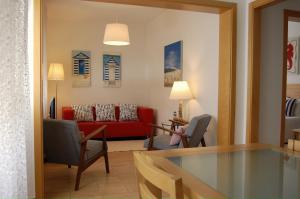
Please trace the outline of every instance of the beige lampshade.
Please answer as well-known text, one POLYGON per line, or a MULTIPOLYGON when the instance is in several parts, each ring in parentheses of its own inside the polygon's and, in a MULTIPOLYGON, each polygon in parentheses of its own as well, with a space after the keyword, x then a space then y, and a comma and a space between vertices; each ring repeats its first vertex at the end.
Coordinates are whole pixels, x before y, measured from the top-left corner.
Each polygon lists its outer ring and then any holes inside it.
POLYGON ((63 64, 57 63, 51 63, 49 68, 48 75, 48 80, 64 80, 64 71, 63 64))
POLYGON ((104 37, 103 43, 107 45, 122 46, 128 45, 130 44, 128 26, 125 24, 116 23, 112 23, 106 25, 104 37))
POLYGON ((188 83, 185 81, 175 81, 173 84, 173 85, 170 96, 169 98, 173 100, 183 100, 190 99, 192 98, 192 94, 189 87, 188 83))

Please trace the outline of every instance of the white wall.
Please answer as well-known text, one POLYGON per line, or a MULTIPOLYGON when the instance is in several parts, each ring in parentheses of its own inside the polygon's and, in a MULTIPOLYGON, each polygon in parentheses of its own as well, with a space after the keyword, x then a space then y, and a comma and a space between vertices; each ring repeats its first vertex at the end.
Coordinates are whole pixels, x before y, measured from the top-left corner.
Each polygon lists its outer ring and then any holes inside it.
POLYGON ((282 96, 281 98, 282 85, 283 41, 283 9, 300 10, 300 5, 299 0, 288 0, 271 7, 268 7, 262 10, 262 22, 261 26, 262 30, 261 70, 261 80, 260 100, 259 139, 261 143, 268 143, 276 145, 280 145, 280 134, 281 112, 281 104, 282 96))
MULTIPOLYGON (((59 62, 64 64, 65 76, 65 81, 59 82, 58 97, 58 115, 60 118, 61 112, 61 106, 68 106, 74 104, 112 103, 136 103, 140 105, 147 105, 148 97, 148 93, 146 87, 146 79, 144 55, 145 37, 145 29, 143 24, 129 24, 130 30, 131 45, 127 47, 110 47, 102 44, 104 29, 107 22, 99 20, 92 20, 83 18, 82 21, 77 20, 60 20, 52 19, 47 21, 47 57, 48 65, 53 62, 59 62), (91 87, 83 88, 72 88, 72 63, 71 54, 72 50, 91 50, 91 87), (122 84, 121 88, 105 88, 102 79, 102 54, 105 52, 121 53, 122 57, 122 64, 121 68, 122 76, 122 84)), ((55 95, 55 83, 49 80, 48 89, 48 100, 55 95)))
MULTIPOLYGON (((291 38, 296 38, 300 39, 300 22, 295 22, 289 21, 288 26, 288 37, 291 38)), ((290 84, 299 84, 300 82, 300 74, 292 73, 287 72, 287 83, 290 84)), ((299 52, 298 59, 299 59, 300 54, 299 52)), ((300 73, 300 71, 298 72, 299 73, 300 73)), ((299 67, 298 68, 299 70, 299 67)))
POLYGON ((235 141, 234 139, 235 144, 246 144, 246 130, 247 98, 247 92, 248 70, 248 3, 254 0, 225 0, 228 1, 237 3, 237 57, 236 64, 237 62, 236 69, 236 103, 235 126, 235 141))
POLYGON ((164 80, 163 68, 164 60, 164 46, 182 39, 183 43, 183 79, 189 82, 193 94, 195 98, 185 105, 185 119, 189 120, 194 116, 206 113, 213 115, 213 123, 208 134, 211 134, 210 138, 214 138, 212 143, 215 143, 216 127, 216 123, 218 108, 218 63, 219 41, 219 16, 215 14, 208 14, 204 13, 167 10, 147 25, 146 59, 148 79, 149 81, 150 106, 154 107, 158 110, 157 115, 157 122, 160 123, 168 120, 172 115, 174 111, 178 111, 178 101, 174 101, 169 99, 171 88, 165 88, 163 84, 164 80))

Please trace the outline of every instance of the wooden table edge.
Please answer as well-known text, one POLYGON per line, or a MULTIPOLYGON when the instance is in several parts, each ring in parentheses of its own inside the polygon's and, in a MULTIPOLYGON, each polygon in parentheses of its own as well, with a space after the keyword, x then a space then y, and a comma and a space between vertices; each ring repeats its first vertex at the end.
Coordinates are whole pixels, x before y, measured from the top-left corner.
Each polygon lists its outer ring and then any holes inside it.
POLYGON ((152 151, 144 151, 142 152, 150 157, 158 167, 164 170, 173 174, 181 177, 184 185, 185 197, 190 199, 193 198, 212 198, 217 199, 222 198, 226 198, 225 196, 202 181, 173 163, 169 160, 165 158, 169 157, 184 156, 197 154, 201 154, 218 153, 238 151, 245 150, 257 150, 270 149, 288 154, 289 155, 295 155, 300 157, 300 152, 293 151, 275 146, 274 145, 254 143, 255 144, 247 144, 224 146, 202 147, 197 148, 177 149, 168 150, 152 151))

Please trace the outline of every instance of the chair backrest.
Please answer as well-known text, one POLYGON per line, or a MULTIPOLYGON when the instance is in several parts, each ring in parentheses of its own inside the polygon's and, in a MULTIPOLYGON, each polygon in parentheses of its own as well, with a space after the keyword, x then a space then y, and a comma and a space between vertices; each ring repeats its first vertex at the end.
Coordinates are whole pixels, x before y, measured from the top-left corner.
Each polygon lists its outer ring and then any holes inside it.
POLYGON ((184 198, 183 196, 183 192, 182 179, 166 172, 156 167, 155 166, 148 156, 145 155, 140 152, 134 152, 134 161, 137 172, 138 181, 138 185, 141 199, 160 199, 162 196, 162 191, 168 194, 171 199, 180 199, 184 198))
POLYGON ((43 120, 44 138, 44 151, 47 162, 67 164, 74 165, 78 165, 80 158, 80 142, 81 138, 77 123, 75 121, 57 120, 43 120))
POLYGON ((194 117, 189 124, 187 130, 186 130, 188 137, 189 147, 198 147, 206 131, 211 119, 211 116, 206 114, 203 115, 194 117))

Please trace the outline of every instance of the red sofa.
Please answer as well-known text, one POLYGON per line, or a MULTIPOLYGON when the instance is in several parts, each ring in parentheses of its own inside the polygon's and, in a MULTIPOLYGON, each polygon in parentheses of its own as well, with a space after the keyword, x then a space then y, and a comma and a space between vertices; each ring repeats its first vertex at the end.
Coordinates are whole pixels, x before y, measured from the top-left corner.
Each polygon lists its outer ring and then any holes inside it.
MULTIPOLYGON (((91 122, 79 121, 78 122, 79 129, 86 135, 92 132, 103 125, 107 125, 107 129, 106 134, 107 138, 115 138, 136 137, 145 137, 150 135, 152 128, 148 124, 154 122, 154 116, 153 109, 144 107, 138 107, 137 109, 139 121, 119 121, 119 117, 120 111, 119 106, 116 106, 115 109, 116 121, 96 121, 95 106, 93 109, 94 121, 91 122)), ((65 120, 74 120, 74 112, 72 107, 62 107, 62 118, 65 120)), ((101 135, 99 135, 94 138, 101 138, 101 135)))

